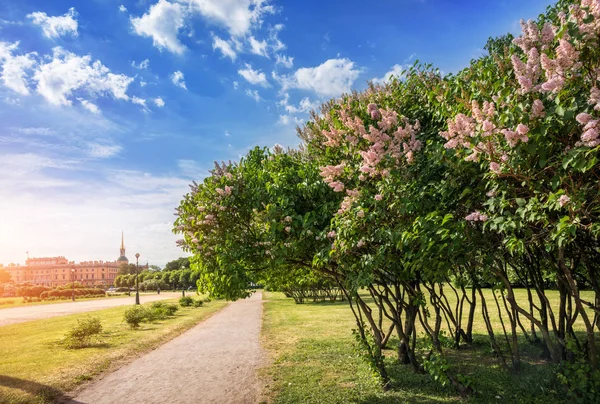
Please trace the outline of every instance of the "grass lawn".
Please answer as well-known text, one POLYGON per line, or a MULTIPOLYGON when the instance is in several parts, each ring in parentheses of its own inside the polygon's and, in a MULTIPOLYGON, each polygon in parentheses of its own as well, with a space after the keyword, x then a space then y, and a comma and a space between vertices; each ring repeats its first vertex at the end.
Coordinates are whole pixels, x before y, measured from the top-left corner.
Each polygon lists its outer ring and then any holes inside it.
MULTIPOLYGON (((180 307, 175 317, 152 324, 142 324, 139 329, 133 330, 123 321, 123 313, 128 306, 101 310, 87 313, 57 317, 0 327, 0 403, 46 403, 62 396, 82 383, 92 379, 100 373, 119 366, 140 354, 154 348, 185 331, 225 306, 225 301, 212 301, 199 308, 188 308, 180 307), (104 329, 100 343, 92 347, 80 349, 68 349, 61 344, 64 335, 78 320, 90 316, 100 317, 104 329)), ((175 303, 176 299, 165 302, 175 303)))
MULTIPOLYGON (((385 351, 386 362, 392 383, 391 391, 384 392, 377 383, 369 367, 356 350, 357 344, 351 330, 357 327, 347 303, 310 303, 297 305, 279 293, 264 292, 265 306, 262 340, 271 357, 271 366, 262 370, 266 385, 265 400, 274 403, 439 403, 467 402, 472 403, 559 403, 562 395, 556 391, 557 387, 552 366, 539 359, 539 348, 528 345, 523 337, 521 343, 522 369, 519 374, 512 374, 500 367, 498 360, 491 353, 485 327, 482 320, 476 323, 474 329, 474 343, 470 347, 459 350, 446 349, 445 353, 454 371, 469 376, 473 381, 476 392, 470 399, 462 400, 452 387, 443 387, 428 375, 416 374, 409 367, 396 364, 396 340, 387 345, 391 348, 385 351)), ((489 292, 488 308, 498 321, 493 298, 489 292)), ((549 292, 551 301, 558 301, 553 292, 549 292)), ((526 298, 523 291, 518 291, 517 298, 526 298)), ((496 334, 501 343, 504 336, 496 334)))

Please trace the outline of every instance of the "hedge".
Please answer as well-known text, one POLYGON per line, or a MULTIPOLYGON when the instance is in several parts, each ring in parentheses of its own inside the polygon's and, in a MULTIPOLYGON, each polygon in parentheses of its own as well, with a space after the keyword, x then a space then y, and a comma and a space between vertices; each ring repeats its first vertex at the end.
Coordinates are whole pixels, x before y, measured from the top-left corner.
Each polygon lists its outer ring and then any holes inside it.
POLYGON ((91 288, 77 288, 73 290, 63 289, 57 289, 45 291, 39 296, 43 299, 46 299, 52 297, 70 297, 74 294, 76 296, 105 296, 105 292, 103 289, 91 288))

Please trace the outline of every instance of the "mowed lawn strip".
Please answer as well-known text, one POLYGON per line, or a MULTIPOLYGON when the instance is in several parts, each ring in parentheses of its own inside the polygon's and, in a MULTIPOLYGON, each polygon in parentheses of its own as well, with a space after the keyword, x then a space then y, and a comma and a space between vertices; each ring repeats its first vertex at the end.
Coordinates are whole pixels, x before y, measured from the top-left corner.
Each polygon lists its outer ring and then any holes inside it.
MULTIPOLYGON (((446 403, 469 402, 477 403, 504 402, 550 403, 561 402, 552 365, 539 359, 540 348, 529 346, 523 337, 520 342, 522 358, 522 371, 518 374, 513 374, 501 368, 498 360, 491 352, 484 324, 477 315, 474 327, 474 344, 457 351, 446 347, 445 351, 453 371, 468 375, 474 382, 476 392, 470 399, 462 400, 452 387, 443 387, 426 374, 416 374, 407 366, 397 364, 395 360, 397 340, 392 340, 385 351, 386 361, 392 382, 392 390, 384 392, 377 383, 370 368, 358 353, 356 340, 351 331, 356 325, 347 303, 311 303, 296 305, 292 299, 285 298, 281 293, 265 292, 262 341, 271 358, 271 365, 261 371, 266 386, 264 400, 271 403, 446 403)), ((495 306, 491 292, 486 290, 487 303, 494 321, 499 321, 497 314, 492 312, 491 307, 495 306)), ((550 292, 550 302, 558 304, 557 296, 550 292)), ((519 300, 527 298, 523 290, 516 294, 519 300)), ((503 335, 496 334, 497 340, 502 343, 503 335)))
MULTIPOLYGON (((107 370, 111 370, 152 349, 171 339, 197 324, 225 306, 226 302, 217 300, 206 303, 201 308, 181 307, 174 317, 150 324, 144 323, 137 329, 131 329, 123 320, 123 313, 129 306, 125 306, 79 314, 63 316, 0 327, 0 403, 47 403, 107 370), (91 316, 100 318, 104 330, 97 346, 80 349, 67 349, 61 342, 65 334, 77 321, 91 316)), ((177 300, 164 300, 168 303, 177 303, 177 300)), ((157 369, 162 365, 157 364, 157 369)))
MULTIPOLYGON (((0 310, 8 308, 28 306, 44 305, 51 304, 61 303, 65 303, 72 302, 70 298, 65 299, 53 300, 45 300, 34 302, 25 302, 22 297, 0 297, 0 310)), ((106 299, 123 298, 130 297, 125 293, 116 295, 95 297, 76 297, 76 302, 82 301, 97 300, 106 299)), ((149 295, 155 295, 157 292, 152 292, 144 293, 140 292, 140 296, 149 295)), ((134 297, 135 295, 134 291, 131 296, 134 297)))

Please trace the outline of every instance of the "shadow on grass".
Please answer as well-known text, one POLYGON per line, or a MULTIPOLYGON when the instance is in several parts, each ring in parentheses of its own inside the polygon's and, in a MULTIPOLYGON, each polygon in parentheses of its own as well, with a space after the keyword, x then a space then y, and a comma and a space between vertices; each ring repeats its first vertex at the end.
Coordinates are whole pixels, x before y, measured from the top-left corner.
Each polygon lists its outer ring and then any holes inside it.
POLYGON ((67 396, 61 391, 53 387, 35 382, 4 375, 0 375, 0 386, 20 390, 35 396, 41 398, 45 401, 66 402, 73 404, 85 404, 80 402, 71 400, 71 398, 67 396))
MULTIPOLYGON (((470 403, 488 403, 492 402, 513 403, 538 403, 543 404, 565 402, 557 383, 555 367, 550 363, 539 358, 541 350, 536 344, 522 343, 521 370, 517 373, 511 372, 500 365, 498 358, 493 354, 485 340, 485 336, 475 335, 474 343, 459 350, 445 349, 445 357, 450 367, 450 374, 466 376, 472 383, 475 393, 466 401, 470 403)), ((400 364, 396 359, 395 353, 386 350, 386 365, 391 383, 391 391, 364 399, 361 403, 428 402, 444 402, 450 401, 462 402, 455 389, 450 386, 443 387, 439 382, 434 381, 430 375, 415 373, 410 366, 400 364)), ((392 340, 388 347, 393 349, 397 344, 397 340, 392 340)))

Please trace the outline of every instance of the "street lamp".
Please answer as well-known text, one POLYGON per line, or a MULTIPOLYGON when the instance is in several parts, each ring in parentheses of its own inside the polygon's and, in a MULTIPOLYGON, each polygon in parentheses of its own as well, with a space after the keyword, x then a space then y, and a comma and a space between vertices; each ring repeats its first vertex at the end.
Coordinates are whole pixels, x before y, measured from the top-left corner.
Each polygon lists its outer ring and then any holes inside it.
POLYGON ((71 268, 72 276, 71 275, 72 283, 72 300, 74 303, 75 299, 75 293, 74 291, 75 287, 74 282, 75 284, 75 269, 73 268, 71 268))
POLYGON ((136 305, 138 305, 140 304, 139 297, 139 277, 138 275, 139 267, 138 263, 140 254, 138 253, 135 254, 136 260, 136 305))

